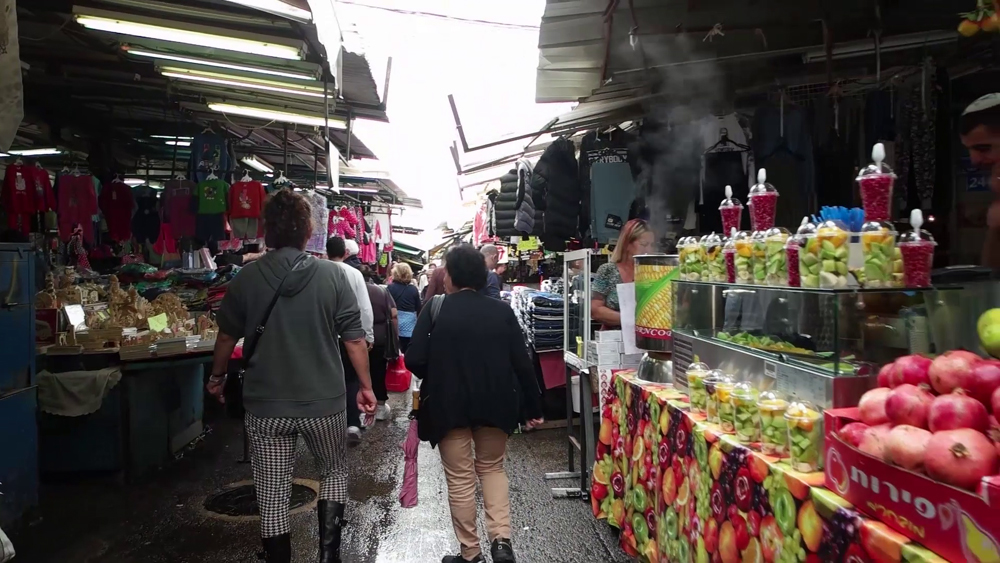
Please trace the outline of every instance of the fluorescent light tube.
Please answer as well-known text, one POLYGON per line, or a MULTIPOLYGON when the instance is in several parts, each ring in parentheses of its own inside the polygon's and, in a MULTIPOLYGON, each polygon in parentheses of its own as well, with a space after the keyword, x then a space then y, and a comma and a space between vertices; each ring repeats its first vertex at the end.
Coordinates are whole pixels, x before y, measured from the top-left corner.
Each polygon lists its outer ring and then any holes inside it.
POLYGON ((131 187, 134 187, 142 185, 146 183, 143 179, 137 178, 126 178, 124 181, 125 184, 131 187))
POLYGON ((181 141, 167 140, 169 141, 164 141, 166 145, 170 146, 189 147, 192 141, 180 140, 181 141))
MULTIPOLYGON (((318 127, 324 127, 325 121, 322 116, 306 115, 262 108, 221 103, 209 103, 208 106, 211 110, 226 114, 239 115, 259 119, 299 124, 318 127)), ((330 116, 329 122, 330 128, 347 129, 347 123, 341 119, 330 116)))
POLYGON ((286 16, 290 18, 306 22, 312 21, 312 15, 310 11, 301 9, 286 3, 280 0, 227 0, 230 2, 252 8, 275 14, 286 16))
MULTIPOLYGON (((163 76, 182 80, 270 92, 282 94, 312 97, 322 99, 324 95, 322 89, 313 87, 269 81, 250 79, 237 76, 206 72, 195 71, 176 67, 164 67, 159 70, 163 76)), ((326 95, 331 99, 335 96, 331 93, 326 95)))
POLYGON ((187 136, 162 135, 150 135, 151 138, 172 140, 191 141, 193 140, 193 137, 187 136))
POLYGON ((297 47, 292 46, 211 34, 200 32, 103 17, 84 15, 76 15, 76 21, 87 29, 148 38, 191 45, 293 60, 301 60, 302 54, 297 47))
MULTIPOLYGON (((376 188, 364 187, 345 185, 342 184, 339 189, 342 191, 349 191, 363 193, 379 193, 380 190, 376 188)), ((328 186, 320 184, 315 187, 319 188, 328 188, 328 186)))
POLYGON ((10 155, 6 153, 0 153, 0 158, 7 157, 11 156, 10 155))
POLYGON ((10 150, 8 151, 10 155, 23 156, 42 156, 62 154, 65 151, 55 148, 41 148, 37 149, 30 149, 10 150))
POLYGON ((273 168, 266 163, 260 160, 255 156, 250 155, 241 159, 241 162, 260 172, 269 173, 273 173, 273 168))
POLYGON ((239 71, 307 81, 318 81, 317 75, 272 69, 263 67, 251 66, 194 57, 176 55, 134 48, 127 48, 126 53, 131 55, 177 62, 239 71))

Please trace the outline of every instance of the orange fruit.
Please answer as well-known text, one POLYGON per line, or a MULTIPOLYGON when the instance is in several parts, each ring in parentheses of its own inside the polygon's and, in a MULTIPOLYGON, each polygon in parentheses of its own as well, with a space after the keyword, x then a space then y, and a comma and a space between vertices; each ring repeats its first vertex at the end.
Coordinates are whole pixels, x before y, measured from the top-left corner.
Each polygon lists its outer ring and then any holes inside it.
POLYGON ((961 22, 958 27, 959 33, 965 37, 971 37, 977 34, 980 30, 980 25, 976 22, 966 19, 961 22))
POLYGON ((761 563, 762 559, 760 547, 757 539, 752 537, 747 547, 742 554, 742 563, 761 563))
POLYGON ((686 506, 686 505, 690 498, 690 489, 689 482, 686 477, 678 491, 676 498, 676 504, 680 506, 686 506))

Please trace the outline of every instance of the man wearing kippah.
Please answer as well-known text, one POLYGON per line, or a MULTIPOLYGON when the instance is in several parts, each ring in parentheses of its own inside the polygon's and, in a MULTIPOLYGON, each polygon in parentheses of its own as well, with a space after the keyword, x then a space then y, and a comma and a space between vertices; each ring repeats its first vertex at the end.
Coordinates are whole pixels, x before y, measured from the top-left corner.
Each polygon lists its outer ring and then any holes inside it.
MULTIPOLYGON (((960 131, 962 144, 968 149, 973 166, 989 171, 991 189, 1000 196, 1000 93, 993 93, 980 98, 967 107, 960 118, 960 131)), ((1000 201, 995 200, 991 205, 987 214, 988 233, 983 246, 981 262, 984 266, 1000 268, 1000 201)))

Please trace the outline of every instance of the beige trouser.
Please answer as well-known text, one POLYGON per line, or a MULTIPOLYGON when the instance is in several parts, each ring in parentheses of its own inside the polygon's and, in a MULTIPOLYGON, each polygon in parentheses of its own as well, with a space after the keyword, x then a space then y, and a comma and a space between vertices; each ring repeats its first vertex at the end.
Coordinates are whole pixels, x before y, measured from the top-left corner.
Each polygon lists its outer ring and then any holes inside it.
POLYGON ((511 539, 510 518, 509 483, 503 466, 507 439, 507 434, 497 428, 481 428, 474 431, 468 428, 454 430, 448 433, 438 446, 447 480, 449 500, 454 529, 461 546, 461 556, 467 560, 472 560, 481 554, 480 540, 477 529, 476 479, 477 475, 482 486, 489 541, 499 538, 511 539))

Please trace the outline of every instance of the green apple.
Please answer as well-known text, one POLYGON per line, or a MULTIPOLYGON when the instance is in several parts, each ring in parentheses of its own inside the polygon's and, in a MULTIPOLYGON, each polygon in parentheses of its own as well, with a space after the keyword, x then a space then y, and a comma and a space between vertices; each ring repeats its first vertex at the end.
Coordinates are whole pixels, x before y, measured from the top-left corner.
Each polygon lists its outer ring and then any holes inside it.
POLYGON ((982 345, 986 352, 995 357, 1000 357, 1000 323, 996 324, 991 324, 980 330, 979 335, 982 345))
POLYGON ((1000 325, 1000 308, 993 308, 983 313, 979 318, 977 322, 977 330, 981 337, 987 326, 994 325, 1000 325))

